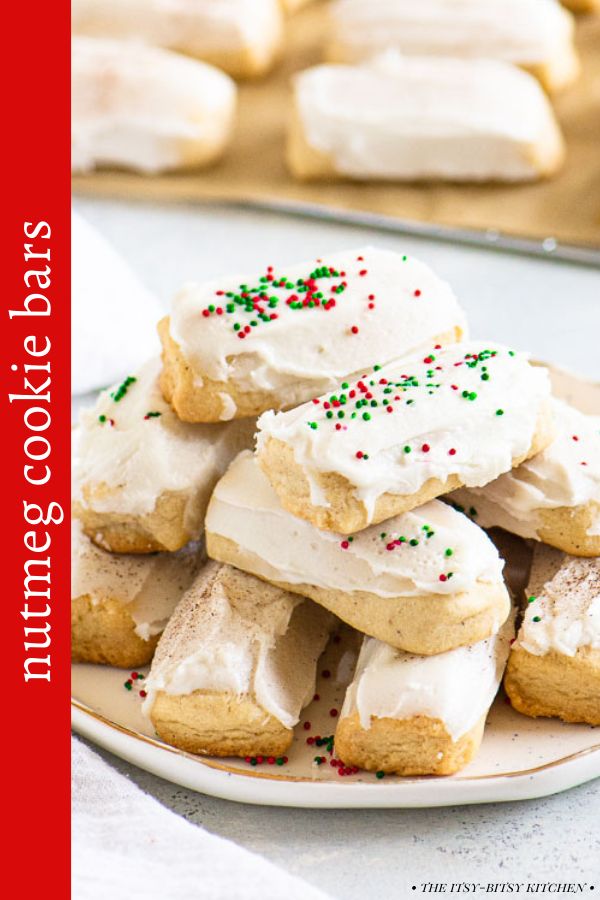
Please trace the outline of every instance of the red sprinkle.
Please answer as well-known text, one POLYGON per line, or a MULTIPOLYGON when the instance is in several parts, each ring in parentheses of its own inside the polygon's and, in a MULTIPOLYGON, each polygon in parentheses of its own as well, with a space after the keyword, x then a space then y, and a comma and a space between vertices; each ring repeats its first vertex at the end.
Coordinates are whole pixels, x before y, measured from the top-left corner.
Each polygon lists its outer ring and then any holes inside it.
POLYGON ((430 446, 426 443, 422 445, 422 452, 426 453, 430 451, 430 446))
POLYGON ((456 449, 454 448, 450 448, 448 452, 448 454, 452 456, 456 454, 456 449))
POLYGON ((359 333, 359 328, 355 325, 351 327, 351 333, 356 335, 357 334, 359 333))
POLYGON ((440 574, 439 577, 439 581, 444 582, 448 581, 447 580, 447 576, 444 574, 440 574))
POLYGON ((414 296, 417 297, 421 295, 421 291, 418 289, 414 291, 414 296))
POLYGON ((305 721, 303 724, 304 731, 305 730, 310 730, 311 726, 311 724, 309 721, 305 721))
POLYGON ((315 702, 320 700, 320 695, 317 693, 315 693, 313 699, 315 702))
POLYGON ((321 673, 322 677, 326 679, 327 679, 331 677, 331 673, 330 670, 326 669, 324 669, 321 673))
POLYGON ((270 757, 267 758, 267 763, 271 765, 275 764, 275 757, 270 756, 270 757))
POLYGON ((340 545, 342 549, 346 550, 347 549, 349 548, 349 543, 347 540, 343 540, 340 545))
POLYGON ((338 716, 338 710, 334 708, 333 708, 331 709, 330 710, 330 716, 334 718, 338 716))

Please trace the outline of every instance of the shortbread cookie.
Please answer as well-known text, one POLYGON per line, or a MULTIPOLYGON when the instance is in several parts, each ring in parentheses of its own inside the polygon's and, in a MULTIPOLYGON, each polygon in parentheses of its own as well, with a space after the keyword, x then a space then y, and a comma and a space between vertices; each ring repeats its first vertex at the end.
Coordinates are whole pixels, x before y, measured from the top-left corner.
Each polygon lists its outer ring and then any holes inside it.
POLYGON ((600 0, 561 0, 564 6, 578 13, 583 13, 594 12, 600 10, 600 0))
POLYGON ((283 35, 279 0, 178 0, 174 3, 161 0, 74 0, 72 7, 72 29, 74 33, 107 38, 128 39, 189 55, 218 67, 236 78, 248 78, 262 75, 271 68, 280 51, 283 35))
POLYGON ((519 66, 534 74, 549 91, 560 89, 574 81, 579 72, 579 64, 574 45, 574 23, 571 15, 562 8, 556 0, 422 0, 417 4, 412 0, 338 0, 330 6, 330 34, 327 52, 328 59, 335 62, 352 63, 367 59, 385 50, 393 49, 407 55, 499 60, 519 66))
POLYGON ((253 444, 254 420, 246 420, 209 426, 181 423, 163 397, 158 385, 159 359, 147 363, 136 376, 130 376, 113 389, 102 393, 93 408, 82 412, 75 454, 74 514, 80 518, 86 534, 104 548, 115 552, 148 553, 160 550, 174 551, 201 537, 207 503, 215 483, 238 451, 253 444))
POLYGON ((600 556, 600 420, 586 415, 556 399, 552 404, 557 434, 554 441, 540 453, 482 488, 459 490, 450 495, 449 500, 466 511, 483 527, 501 527, 522 537, 538 540, 576 556, 600 556))
POLYGON ((431 657, 409 655, 371 638, 365 638, 353 680, 348 689, 335 735, 336 754, 347 764, 359 766, 370 771, 380 771, 402 775, 448 775, 460 770, 474 758, 480 746, 487 714, 499 687, 509 651, 509 642, 515 634, 512 615, 498 634, 471 646, 463 647, 431 657))
POLYGON ((495 344, 472 341, 432 350, 371 371, 357 380, 344 381, 332 392, 286 413, 265 412, 258 421, 257 449, 259 461, 286 509, 322 528, 349 534, 410 509, 461 485, 483 485, 544 448, 552 440, 549 379, 546 370, 532 367, 525 356, 495 344))
POLYGON ((288 165, 293 175, 304 180, 339 177, 364 180, 528 181, 557 172, 564 160, 564 143, 556 118, 540 85, 531 76, 505 63, 492 60, 467 60, 430 57, 400 57, 392 52, 362 65, 321 65, 300 73, 294 80, 295 95, 287 146, 288 165))
POLYGON ((446 504, 435 501, 350 537, 320 530, 285 511, 251 452, 241 453, 216 487, 207 512, 206 527, 207 550, 210 557, 229 563, 281 587, 314 599, 355 628, 397 647, 420 654, 433 654, 486 638, 497 630, 509 614, 510 602, 502 578, 502 562, 486 533, 446 504))
POLYGON ((388 362, 414 349, 434 342, 460 340, 466 328, 465 318, 449 286, 424 265, 408 256, 369 247, 283 268, 269 266, 251 276, 225 278, 184 289, 174 300, 170 318, 160 322, 164 369, 161 381, 163 392, 182 420, 208 422, 224 417, 257 415, 266 409, 291 407, 336 386, 340 379, 369 365, 388 362))
POLYGON ((236 86, 226 74, 211 66, 162 49, 127 42, 78 37, 72 41, 72 98, 71 141, 72 169, 76 172, 86 172, 101 167, 119 167, 147 174, 170 170, 208 166, 222 155, 230 139, 236 106, 236 86))
POLYGON ((150 662, 159 637, 176 605, 205 561, 205 554, 197 544, 175 554, 161 554, 145 557, 108 553, 94 545, 84 534, 79 522, 73 519, 72 538, 72 592, 71 621, 72 659, 78 662, 102 663, 125 668, 144 665, 150 662))
POLYGON ((160 641, 146 685, 148 697, 143 709, 150 717, 159 736, 168 743, 193 753, 219 756, 280 755, 291 745, 293 727, 298 722, 301 711, 314 697, 317 662, 335 622, 334 617, 310 601, 284 591, 228 566, 210 563, 201 573, 179 604, 160 641))
POLYGON ((510 655, 505 680, 505 689, 515 709, 526 715, 556 717, 568 722, 585 722, 591 725, 600 725, 600 559, 582 559, 570 556, 540 544, 535 550, 524 618, 510 655))

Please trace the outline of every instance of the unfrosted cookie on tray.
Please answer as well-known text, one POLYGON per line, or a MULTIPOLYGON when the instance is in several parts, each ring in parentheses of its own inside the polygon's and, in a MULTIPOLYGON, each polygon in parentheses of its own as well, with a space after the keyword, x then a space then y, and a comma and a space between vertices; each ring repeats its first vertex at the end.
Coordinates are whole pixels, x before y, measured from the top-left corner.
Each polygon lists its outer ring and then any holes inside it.
POLYGON ((462 489, 452 493, 448 499, 470 513, 481 527, 501 527, 522 537, 543 542, 573 555, 587 557, 600 556, 600 418, 589 416, 556 399, 553 403, 556 436, 552 443, 541 452, 482 488, 462 489))
POLYGON ((74 514, 81 519, 85 533, 99 545, 114 552, 147 553, 163 550, 175 551, 202 536, 206 507, 215 483, 239 451, 253 444, 254 420, 245 420, 208 426, 181 423, 162 395, 158 385, 159 359, 152 359, 134 376, 129 376, 119 385, 102 393, 93 408, 82 411, 74 452, 74 514))
POLYGON ((349 537, 320 530, 284 510, 252 453, 241 453, 216 487, 207 512, 206 527, 207 552, 211 557, 230 564, 288 590, 311 598, 357 629, 402 649, 422 654, 434 654, 490 636, 505 621, 511 605, 502 577, 502 563, 492 542, 482 530, 446 504, 436 501, 349 537))
POLYGON ((526 356, 491 342, 473 341, 433 348, 422 354, 366 371, 360 378, 341 382, 334 391, 285 413, 265 412, 257 422, 257 457, 286 510, 322 528, 349 534, 420 505, 461 485, 483 485, 543 449, 553 438, 549 379, 545 369, 531 367, 526 356))
POLYGON ((581 722, 600 726, 600 558, 580 559, 543 545, 537 545, 535 549, 523 620, 512 648, 505 678, 505 689, 514 708, 528 716, 557 717, 568 722, 581 722))
POLYGON ((487 714, 499 687, 507 660, 510 640, 514 635, 513 615, 497 634, 483 641, 431 657, 416 656, 402 652, 371 638, 365 638, 353 680, 348 688, 335 735, 336 754, 347 764, 369 770, 404 775, 449 775, 465 767, 475 756, 481 743, 487 714))
POLYGON ((336 0, 330 7, 329 34, 326 53, 329 61, 357 63, 390 48, 407 55, 499 60, 519 66, 536 76, 547 90, 556 90, 571 84, 579 75, 579 63, 574 43, 574 24, 572 16, 554 0, 422 0, 417 4, 412 0, 336 0))
POLYGON ((288 130, 287 159, 291 174, 300 179, 344 178, 357 180, 412 181, 528 181, 554 174, 564 162, 565 149, 561 131, 545 93, 533 77, 509 64, 493 60, 466 60, 437 57, 401 57, 392 51, 362 65, 325 64, 308 69, 295 76, 293 105, 288 130))
POLYGON ((77 662, 101 663, 126 668, 145 665, 150 662, 160 635, 176 605, 205 560, 204 551, 196 543, 175 554, 160 554, 144 557, 109 553, 94 545, 85 535, 78 520, 73 520, 71 570, 72 584, 71 625, 72 659, 77 662))
POLYGON ((251 416, 271 408, 287 408, 335 387, 343 377, 373 364, 387 362, 416 348, 438 341, 459 341, 466 331, 465 318, 449 285, 436 276, 427 266, 407 255, 370 247, 331 254, 312 261, 288 266, 266 266, 247 276, 231 276, 184 288, 174 300, 170 316, 158 325, 163 345, 162 390, 182 420, 213 422, 225 416, 251 416))
POLYGON ((97 168, 114 167, 150 174, 171 170, 203 167, 213 163, 223 155, 231 136, 236 106, 236 85, 225 73, 207 64, 158 48, 128 42, 76 36, 72 43, 71 165, 74 172, 89 172, 97 168))
POLYGON ((270 69, 280 53, 283 36, 279 0, 178 0, 174 3, 157 0, 74 0, 72 7, 72 33, 123 40, 128 39, 139 43, 161 47, 191 56, 222 69, 237 78, 248 78, 262 75, 270 69))
POLYGON ((312 700, 315 691, 317 663, 335 623, 334 617, 312 602, 265 583, 232 567, 212 562, 204 569, 179 604, 159 643, 145 687, 148 695, 144 708, 160 737, 168 743, 193 753, 217 756, 254 756, 258 754, 278 756, 288 749, 302 709, 312 700))

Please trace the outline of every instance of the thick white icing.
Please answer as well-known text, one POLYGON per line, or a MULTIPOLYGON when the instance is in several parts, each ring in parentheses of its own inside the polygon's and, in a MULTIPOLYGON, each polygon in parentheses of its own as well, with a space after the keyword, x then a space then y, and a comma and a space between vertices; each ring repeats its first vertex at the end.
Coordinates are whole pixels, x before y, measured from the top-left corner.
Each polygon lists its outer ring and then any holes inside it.
POLYGON ((335 618, 307 600, 256 580, 252 576, 216 563, 209 563, 198 576, 178 607, 157 649, 146 685, 148 696, 144 706, 145 713, 150 714, 157 691, 181 696, 202 690, 252 696, 260 706, 290 728, 297 723, 301 710, 314 695, 317 660, 324 648, 335 618))
POLYGON ((330 41, 335 47, 336 57, 348 61, 358 61, 390 48, 409 54, 424 56, 483 57, 524 65, 547 63, 557 64, 566 54, 572 55, 573 19, 555 0, 422 0, 417 4, 412 0, 337 0, 331 7, 330 41))
POLYGON ((414 356, 370 372, 358 381, 343 382, 333 394, 283 413, 266 412, 258 419, 258 453, 268 438, 275 438, 292 447, 296 461, 303 469, 313 490, 313 502, 320 503, 315 477, 318 473, 337 472, 349 480, 371 517, 376 498, 387 492, 405 495, 416 493, 431 477, 444 481, 451 475, 458 475, 465 486, 481 486, 512 467, 512 459, 528 452, 543 408, 551 393, 546 369, 531 367, 525 355, 490 342, 472 341, 427 351, 425 356, 414 356))
POLYGON ((433 337, 467 327, 464 316, 450 287, 426 266, 412 258, 389 251, 369 247, 335 254, 313 261, 242 276, 231 276, 200 285, 187 285, 173 301, 169 330, 198 377, 206 376, 214 380, 232 380, 240 391, 278 391, 284 405, 292 405, 333 387, 337 380, 368 365, 387 362, 429 342, 433 337), (328 273, 314 279, 321 297, 315 298, 313 307, 294 308, 286 301, 299 302, 308 297, 306 285, 296 283, 319 269, 328 273), (263 293, 269 299, 254 301, 265 316, 276 316, 267 322, 225 294, 232 292, 239 297, 241 284, 249 287, 249 305, 263 293), (243 340, 237 336, 247 328, 248 332, 243 340), (285 286, 278 282, 285 275, 285 286), (330 268, 339 274, 331 277, 330 268))
MULTIPOLYGON (((477 512, 477 522, 484 527, 500 526, 523 537, 539 539, 538 529, 542 526, 539 511, 565 507, 572 508, 594 502, 600 505, 600 422, 559 400, 554 400, 553 405, 556 433, 555 439, 545 450, 480 489, 460 489, 449 496, 451 500, 465 507, 473 507, 477 512)), ((600 533, 600 512, 588 531, 590 535, 600 533)))
POLYGON ((329 157, 337 173, 357 178, 407 179, 436 178, 466 180, 521 180, 539 176, 540 166, 556 165, 563 153, 562 140, 552 109, 540 85, 532 76, 503 62, 492 60, 469 60, 429 57, 402 57, 391 51, 364 65, 321 65, 303 72, 295 78, 296 102, 305 137, 311 147, 329 157))
POLYGON ((121 513, 125 515, 142 515, 153 510, 158 498, 166 491, 189 493, 189 521, 198 531, 194 538, 199 536, 204 513, 212 488, 229 463, 240 450, 253 444, 254 420, 246 419, 222 424, 200 425, 181 422, 163 397, 158 384, 160 361, 157 357, 145 364, 119 401, 112 398, 118 388, 103 392, 94 407, 81 413, 76 451, 75 470, 76 494, 79 501, 99 512, 121 513), (147 418, 148 412, 161 414, 147 418))
POLYGON ((113 599, 124 605, 135 624, 135 633, 144 640, 162 632, 176 605, 189 586, 205 558, 203 550, 197 545, 190 545, 180 552, 143 555, 111 554, 94 545, 84 534, 78 521, 74 519, 72 523, 71 572, 71 595, 73 600, 88 595, 94 605, 113 599))
POLYGON ((71 136, 72 170, 86 171, 98 166, 120 166, 149 173, 212 160, 222 151, 231 131, 236 104, 236 86, 229 77, 212 66, 157 48, 130 43, 77 36, 72 43, 72 113, 71 136))
POLYGON ((250 48, 256 61, 269 61, 281 38, 282 23, 278 0, 74 0, 72 7, 72 33, 121 39, 129 38, 202 58, 207 57, 216 61, 219 54, 241 54, 250 48))
POLYGON ((496 635, 473 645, 459 648, 433 656, 416 656, 393 648, 373 638, 365 637, 353 681, 347 691, 341 713, 344 718, 357 711, 362 728, 370 729, 372 718, 407 719, 418 715, 441 720, 454 742, 469 731, 489 709, 497 692, 508 656, 510 640, 514 637, 514 616, 511 616, 496 635))
POLYGON ((547 546, 536 546, 530 582, 527 590, 528 598, 522 624, 517 639, 516 645, 535 655, 544 655, 551 650, 572 657, 581 647, 600 649, 600 558, 587 559, 570 556, 547 546))
POLYGON ((494 546, 485 533, 464 516, 440 501, 433 501, 407 513, 361 531, 349 539, 344 536, 320 530, 285 511, 251 452, 242 452, 216 487, 206 517, 206 531, 235 541, 243 550, 252 554, 252 572, 264 578, 291 584, 307 584, 339 591, 367 591, 383 598, 428 594, 447 595, 472 589, 479 583, 499 583, 502 579, 502 563, 494 546), (408 538, 401 545, 393 544, 400 537, 408 538), (428 538, 426 527, 434 533, 428 538), (410 540, 418 540, 418 545, 411 545, 410 540), (439 580, 450 572, 451 578, 439 580))

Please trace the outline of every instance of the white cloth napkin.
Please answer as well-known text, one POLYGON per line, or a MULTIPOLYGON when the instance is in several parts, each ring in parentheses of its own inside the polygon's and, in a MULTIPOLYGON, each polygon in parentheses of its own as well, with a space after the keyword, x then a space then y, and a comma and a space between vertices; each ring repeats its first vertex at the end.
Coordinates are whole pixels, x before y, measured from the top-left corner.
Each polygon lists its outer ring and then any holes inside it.
POLYGON ((234 900, 329 900, 322 892, 256 855, 181 818, 160 804, 112 768, 82 742, 74 738, 72 742, 73 772, 73 900, 234 900))
POLYGON ((161 307, 156 297, 145 288, 128 264, 95 228, 73 209, 72 221, 72 393, 81 394, 107 386, 130 374, 160 349, 155 325, 161 316, 161 307))

